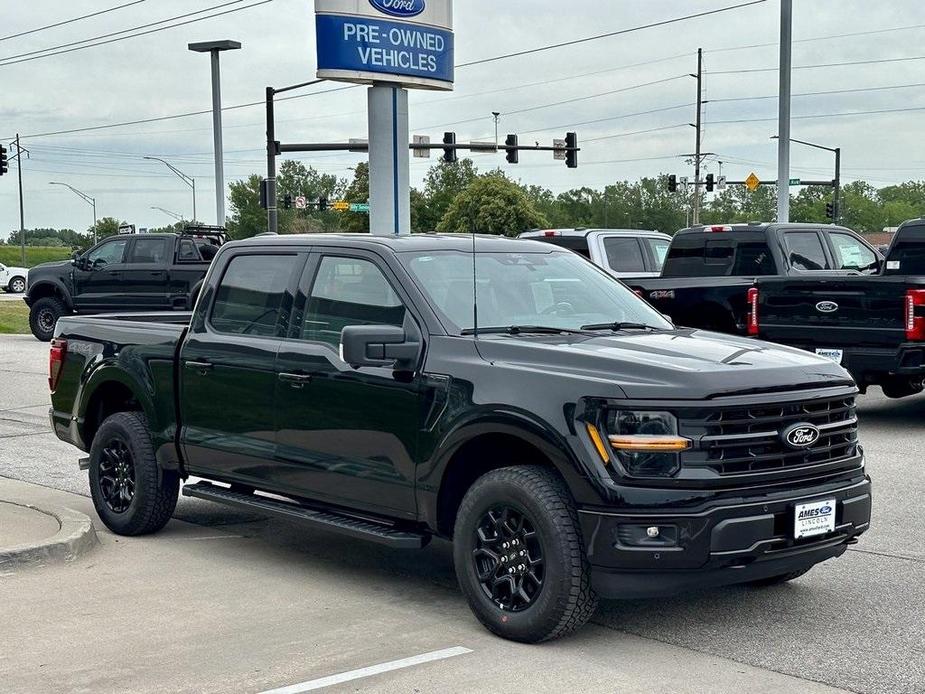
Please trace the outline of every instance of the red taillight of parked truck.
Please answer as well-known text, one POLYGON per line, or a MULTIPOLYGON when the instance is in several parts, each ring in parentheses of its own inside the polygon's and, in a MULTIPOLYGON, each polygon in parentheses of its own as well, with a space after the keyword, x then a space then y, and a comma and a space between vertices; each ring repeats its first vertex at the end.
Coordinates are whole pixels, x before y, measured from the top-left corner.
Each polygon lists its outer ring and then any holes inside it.
POLYGON ((757 288, 753 287, 748 290, 747 297, 747 302, 749 307, 749 311, 747 321, 747 332, 749 336, 757 336, 759 333, 759 317, 758 313, 759 291, 757 288))
POLYGON ((67 351, 67 340, 53 339, 50 346, 49 363, 49 376, 48 381, 50 390, 53 392, 56 390, 60 377, 64 361, 67 351))
POLYGON ((925 340, 925 308, 925 290, 907 290, 905 302, 905 331, 907 340, 916 341, 921 341, 925 340))

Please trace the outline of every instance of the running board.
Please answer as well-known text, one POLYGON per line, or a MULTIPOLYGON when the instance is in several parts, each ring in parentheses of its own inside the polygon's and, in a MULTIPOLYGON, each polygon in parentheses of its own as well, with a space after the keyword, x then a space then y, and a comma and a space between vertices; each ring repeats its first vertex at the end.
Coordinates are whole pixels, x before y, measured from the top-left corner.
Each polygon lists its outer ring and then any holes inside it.
POLYGON ((336 511, 315 509, 257 494, 243 494, 205 481, 182 486, 182 495, 188 496, 301 522, 326 530, 386 545, 398 549, 422 549, 431 539, 429 534, 397 529, 385 523, 345 515, 336 511))

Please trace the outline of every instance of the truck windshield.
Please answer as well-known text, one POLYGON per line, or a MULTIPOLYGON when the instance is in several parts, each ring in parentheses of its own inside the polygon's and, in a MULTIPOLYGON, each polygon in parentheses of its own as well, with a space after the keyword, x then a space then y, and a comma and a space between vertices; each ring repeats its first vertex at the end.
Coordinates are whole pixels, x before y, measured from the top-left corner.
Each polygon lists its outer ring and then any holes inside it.
POLYGON ((593 324, 634 324, 667 330, 673 327, 657 311, 636 296, 622 284, 586 261, 571 253, 525 253, 497 252, 476 254, 474 283, 472 254, 456 251, 434 252, 401 254, 407 269, 438 312, 442 321, 450 332, 460 334, 474 327, 473 286, 477 290, 479 327, 536 326, 574 330, 593 324))

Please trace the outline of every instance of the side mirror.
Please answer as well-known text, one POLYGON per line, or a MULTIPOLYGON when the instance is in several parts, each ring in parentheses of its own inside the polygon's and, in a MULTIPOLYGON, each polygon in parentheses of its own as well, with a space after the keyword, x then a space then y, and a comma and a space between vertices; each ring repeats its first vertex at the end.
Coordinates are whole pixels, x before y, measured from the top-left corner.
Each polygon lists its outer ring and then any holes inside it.
POLYGON ((355 369, 366 366, 413 370, 420 353, 420 343, 410 342, 403 328, 389 325, 369 325, 367 326, 348 326, 342 329, 341 343, 343 360, 355 369))

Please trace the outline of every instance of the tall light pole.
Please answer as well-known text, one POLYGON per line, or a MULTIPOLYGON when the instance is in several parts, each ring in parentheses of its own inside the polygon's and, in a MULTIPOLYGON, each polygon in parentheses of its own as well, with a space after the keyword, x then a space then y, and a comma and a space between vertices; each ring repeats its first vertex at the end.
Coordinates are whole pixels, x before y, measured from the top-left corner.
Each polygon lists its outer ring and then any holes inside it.
POLYGON ((211 68, 213 119, 214 156, 215 176, 216 212, 216 225, 225 226, 225 201, 223 157, 222 120, 220 66, 220 52, 239 49, 243 46, 240 42, 229 40, 193 43, 188 45, 189 50, 196 52, 211 54, 211 68))
MULTIPOLYGON (((834 192, 833 197, 833 223, 838 225, 840 216, 840 169, 841 149, 829 147, 797 139, 790 138, 790 142, 797 143, 807 146, 831 152, 835 154, 835 167, 833 183, 834 192)), ((779 136, 774 135, 770 139, 779 139, 779 136)))
POLYGON ((173 218, 178 221, 183 221, 183 217, 179 214, 171 211, 162 207, 156 206, 151 206, 150 210, 151 209, 159 211, 173 218))
POLYGON ((150 156, 145 156, 144 159, 158 161, 164 164, 175 174, 191 187, 192 191, 193 215, 192 222, 197 222, 196 194, 196 188, 195 179, 183 173, 168 162, 161 158, 150 156))
POLYGON ((86 202, 92 206, 94 222, 93 225, 93 240, 94 246, 97 242, 97 229, 98 225, 96 207, 96 201, 93 197, 78 190, 69 184, 58 182, 51 182, 48 184, 63 186, 67 188, 80 197, 86 202))
POLYGON ((779 88, 778 163, 777 200, 777 221, 782 223, 789 222, 789 213, 790 193, 789 189, 790 169, 790 129, 791 107, 791 66, 792 32, 792 0, 781 0, 780 41, 779 88))
POLYGON ((497 150, 499 143, 499 124, 500 112, 493 111, 492 114, 494 120, 495 138, 495 146, 497 150))

